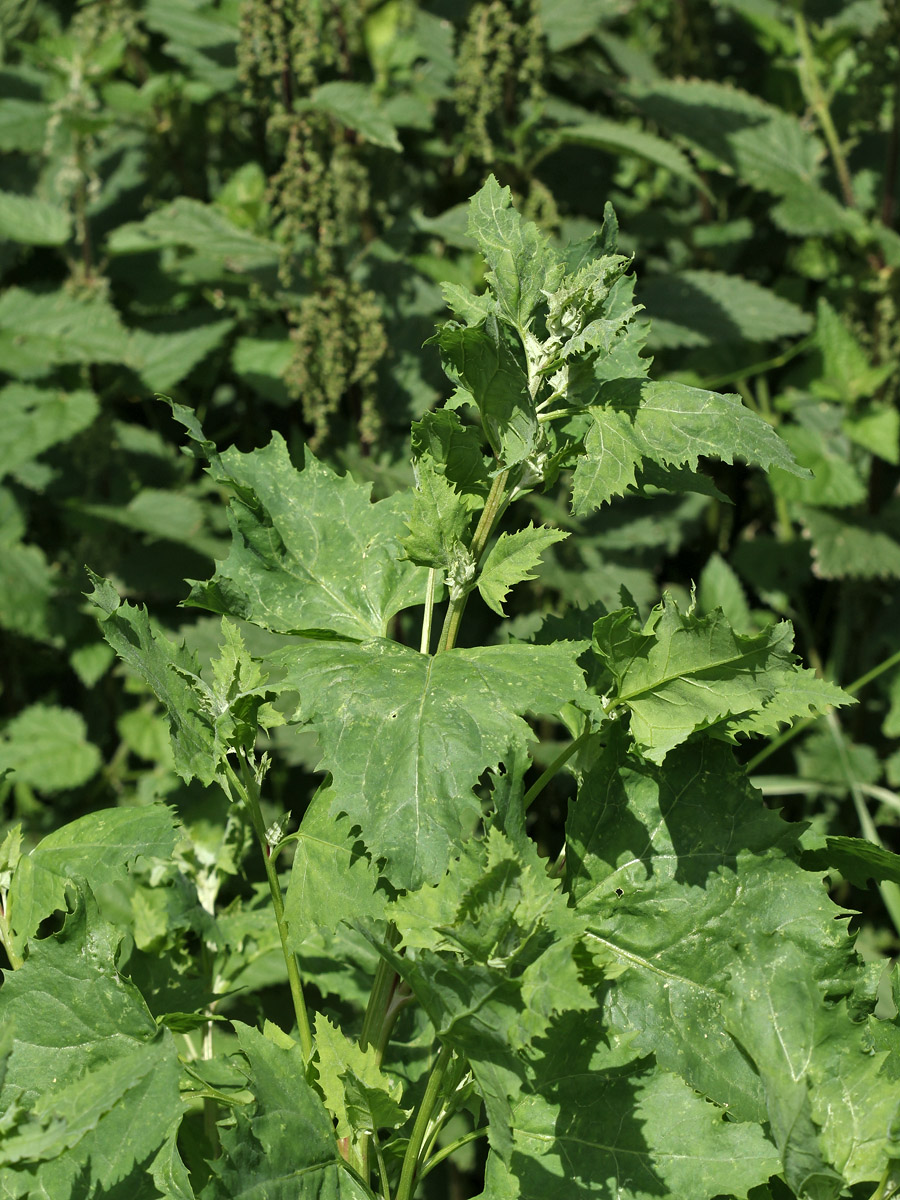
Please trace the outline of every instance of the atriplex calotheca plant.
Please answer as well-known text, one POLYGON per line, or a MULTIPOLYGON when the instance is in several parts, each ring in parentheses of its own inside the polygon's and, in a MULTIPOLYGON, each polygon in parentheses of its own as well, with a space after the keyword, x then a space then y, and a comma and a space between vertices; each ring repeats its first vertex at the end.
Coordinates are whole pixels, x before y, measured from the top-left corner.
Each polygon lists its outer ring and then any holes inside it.
POLYGON ((413 426, 415 489, 371 503, 370 490, 305 454, 298 470, 278 435, 259 451, 215 450, 188 409, 173 405, 216 481, 231 490, 232 552, 189 602, 223 615, 220 649, 208 672, 95 575, 93 595, 107 640, 166 706, 178 774, 224 791, 233 803, 224 851, 189 841, 164 805, 95 813, 57 831, 24 856, 13 833, 2 846, 2 939, 12 966, 0 991, 5 1069, 0 1078, 0 1196, 189 1198, 326 1197, 411 1200, 436 1165, 462 1143, 487 1138, 486 1198, 538 1198, 887 1197, 900 1185, 900 1033, 896 1018, 874 1016, 879 970, 863 966, 822 882, 831 850, 873 875, 896 873, 895 857, 847 838, 821 844, 765 807, 736 764, 729 744, 851 699, 795 663, 787 623, 748 637, 667 597, 642 624, 625 593, 621 609, 548 617, 531 641, 457 647, 466 602, 475 589, 495 613, 562 532, 530 524, 494 535, 516 500, 570 475, 575 512, 589 512, 628 490, 710 490, 699 455, 798 470, 773 430, 734 398, 648 378, 628 259, 616 253, 617 222, 609 207, 600 234, 560 252, 514 208, 493 177, 471 201, 469 230, 488 264, 485 294, 445 288, 454 317, 435 336, 455 390, 451 401, 413 426), (256 757, 261 725, 314 729, 327 776, 293 833, 263 817, 267 755, 256 757), (292 1028, 224 1021, 216 1006, 241 980, 248 930, 262 944, 276 931, 293 1003, 292 1028), (135 925, 155 882, 209 964, 210 991, 190 1006, 175 952, 151 971, 135 925), (578 782, 558 860, 542 860, 526 830, 526 811, 549 778, 565 767, 578 782), (215 897, 249 826, 261 849, 272 907, 218 911, 215 897), (566 748, 527 791, 529 713, 556 717, 572 734, 566 748), (391 638, 399 612, 421 607, 421 644, 414 649, 391 638), (59 931, 38 938, 40 923, 57 909, 69 910, 59 931), (211 1167, 186 1169, 200 1142, 211 1167), (274 647, 251 657, 248 637, 274 647))

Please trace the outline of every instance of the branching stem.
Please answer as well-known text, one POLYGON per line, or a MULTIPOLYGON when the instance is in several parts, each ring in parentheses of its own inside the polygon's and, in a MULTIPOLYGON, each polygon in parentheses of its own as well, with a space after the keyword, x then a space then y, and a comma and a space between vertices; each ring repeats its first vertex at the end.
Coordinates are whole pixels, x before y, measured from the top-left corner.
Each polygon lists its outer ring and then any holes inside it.
POLYGON ((544 788, 556 775, 575 753, 584 745, 589 733, 589 728, 587 724, 582 733, 566 746, 525 794, 523 801, 523 805, 526 811, 544 788))
MULTIPOLYGON (((470 546, 470 553, 477 568, 491 534, 506 506, 507 499, 506 490, 510 472, 507 467, 495 477, 470 546)), ((454 648, 468 593, 455 597, 451 597, 445 617, 436 654, 454 648)))
POLYGON ((799 74, 801 85, 807 101, 819 122, 831 155, 840 184, 844 202, 848 208, 856 209, 857 205, 847 160, 840 142, 819 77, 808 27, 802 11, 798 10, 794 16, 794 25, 801 56, 799 74))

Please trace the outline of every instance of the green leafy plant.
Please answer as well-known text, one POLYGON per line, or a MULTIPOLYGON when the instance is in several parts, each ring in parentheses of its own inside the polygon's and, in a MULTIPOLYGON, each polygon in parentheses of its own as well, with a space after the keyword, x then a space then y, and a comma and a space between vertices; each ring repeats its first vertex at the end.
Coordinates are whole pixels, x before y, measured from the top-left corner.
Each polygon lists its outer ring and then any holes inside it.
POLYGON ((650 377, 633 281, 609 205, 600 232, 560 251, 516 210, 493 176, 470 202, 468 230, 486 261, 486 292, 446 285, 452 317, 435 336, 454 397, 413 426, 414 485, 372 503, 371 489, 274 436, 263 449, 217 451, 190 408, 172 404, 214 482, 230 492, 231 551, 187 601, 222 616, 217 649, 203 656, 172 640, 96 574, 91 598, 109 646, 156 694, 168 715, 173 771, 197 788, 197 813, 156 804, 95 813, 60 828, 26 854, 14 829, 0 847, 0 933, 11 966, 1 987, 0 1182, 4 1196, 224 1196, 413 1198, 465 1147, 486 1145, 485 1197, 889 1197, 898 1187, 899 986, 876 1014, 880 967, 863 965, 822 879, 835 864, 864 879, 900 880, 897 857, 854 839, 818 839, 767 809, 735 760, 732 745, 851 702, 851 697, 796 663, 788 622, 736 633, 723 613, 667 597, 642 619, 631 597, 547 617, 524 639, 502 634, 481 645, 460 645, 475 592, 498 615, 564 531, 513 517, 547 489, 570 485, 575 514, 587 514, 623 494, 716 493, 700 462, 709 456, 806 477, 772 427, 733 397, 650 377), (314 732, 325 782, 296 816, 273 808, 265 793, 271 754, 314 732), (543 858, 528 831, 528 809, 563 770, 577 783, 561 846, 543 858), (569 735, 551 763, 528 783, 538 716, 569 735), (265 879, 220 902, 254 840, 265 879), (220 793, 229 817, 203 826, 210 795, 220 793))

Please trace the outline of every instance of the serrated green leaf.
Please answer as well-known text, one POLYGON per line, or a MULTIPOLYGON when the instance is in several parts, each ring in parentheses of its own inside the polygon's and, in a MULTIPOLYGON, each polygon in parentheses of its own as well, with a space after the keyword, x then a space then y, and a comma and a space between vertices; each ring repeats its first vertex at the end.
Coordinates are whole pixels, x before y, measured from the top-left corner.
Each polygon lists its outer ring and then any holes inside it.
POLYGON ((651 349, 721 345, 741 341, 766 342, 808 333, 813 325, 809 315, 795 304, 754 282, 738 276, 711 271, 688 270, 657 278, 641 278, 638 292, 651 318, 649 341, 651 349))
POLYGON ((380 949, 412 989, 430 1018, 440 1039, 457 1050, 470 1063, 487 1106, 492 1146, 506 1156, 510 1150, 510 1098, 516 1096, 525 1082, 523 1050, 545 1033, 554 1016, 563 1011, 590 1009, 593 1000, 581 980, 577 949, 583 932, 557 884, 550 879, 532 844, 516 848, 498 829, 491 829, 484 841, 469 844, 438 885, 400 898, 391 911, 409 953, 402 955, 386 946, 380 949))
POLYGON ((12 1050, 0 1092, 0 1111, 16 1105, 34 1115, 19 1141, 4 1139, 3 1151, 13 1164, 0 1167, 0 1189, 6 1196, 37 1195, 67 1200, 77 1182, 98 1194, 130 1177, 170 1139, 184 1112, 178 1092, 179 1064, 171 1033, 158 1029, 136 988, 118 974, 114 959, 120 935, 99 918, 91 894, 80 897, 60 932, 35 943, 23 967, 6 975, 0 994, 2 1025, 13 1030, 12 1050))
POLYGON ((636 1051, 655 1054, 660 1065, 683 1076, 690 1085, 743 1120, 765 1119, 763 1084, 729 1033, 723 1008, 740 965, 752 960, 752 972, 744 978, 743 993, 761 1021, 769 1019, 765 992, 782 950, 808 962, 824 992, 849 992, 855 978, 851 944, 818 875, 803 870, 795 860, 796 830, 764 807, 725 747, 708 741, 674 750, 662 771, 629 755, 623 735, 614 737, 583 780, 567 824, 566 875, 572 898, 600 948, 613 955, 620 969, 603 996, 604 1024, 633 1036, 636 1051))
POLYGON ((701 455, 716 457, 730 464, 736 457, 763 468, 777 467, 804 476, 804 469, 796 466, 788 448, 767 423, 742 405, 740 398, 692 388, 678 383, 625 379, 607 383, 600 392, 604 405, 590 408, 592 422, 585 441, 585 455, 577 462, 573 486, 573 504, 576 512, 585 512, 601 505, 634 484, 636 466, 646 458, 663 465, 688 465, 694 469, 701 455))
POLYGON ((296 845, 285 903, 285 914, 291 943, 296 948, 318 929, 334 930, 340 922, 373 921, 383 919, 387 898, 384 892, 376 891, 379 875, 347 818, 333 816, 330 810, 331 794, 321 789, 313 799, 293 839, 296 845))
POLYGON ((800 519, 812 544, 813 573, 823 579, 857 578, 865 579, 900 578, 900 523, 897 509, 886 506, 879 515, 872 516, 833 512, 810 508, 800 509, 800 519))
POLYGON ((239 1042, 250 1068, 249 1085, 256 1099, 252 1111, 238 1110, 235 1128, 222 1130, 222 1156, 212 1163, 213 1176, 201 1195, 203 1200, 250 1200, 264 1195, 269 1200, 374 1200, 372 1192, 350 1171, 340 1154, 330 1113, 306 1079, 305 1062, 298 1046, 280 1047, 247 1025, 234 1022, 239 1042))
POLYGON ((349 1040, 324 1014, 318 1013, 315 1020, 316 1068, 326 1107, 336 1119, 336 1132, 339 1139, 375 1133, 379 1128, 395 1128, 404 1124, 410 1114, 400 1106, 402 1087, 399 1081, 390 1079, 380 1066, 375 1046, 369 1046, 364 1050, 349 1040))
POLYGON ((213 711, 213 694, 201 681, 196 656, 169 641, 162 633, 152 628, 146 610, 121 601, 113 586, 107 581, 89 572, 94 589, 89 598, 102 614, 99 618, 103 635, 119 656, 145 680, 166 708, 175 759, 175 770, 186 781, 196 777, 207 786, 214 781, 228 748, 227 741, 213 711))
POLYGON ((900 856, 863 838, 839 836, 827 836, 822 845, 805 849, 802 859, 804 866, 810 870, 826 871, 830 868, 836 868, 843 877, 865 890, 870 879, 879 882, 888 880, 900 885, 900 856))
POLYGON ((284 440, 276 433, 267 447, 243 454, 232 447, 215 458, 209 473, 235 491, 228 511, 233 540, 230 554, 208 582, 195 583, 187 603, 247 620, 276 632, 334 636, 358 639, 385 635, 390 619, 402 609, 425 600, 425 570, 400 560, 399 542, 406 529, 412 499, 399 494, 372 504, 370 484, 358 484, 348 476, 341 477, 305 450, 302 471, 293 466, 284 440))
POLYGON ((690 1200, 707 1200, 722 1193, 745 1198, 751 1188, 764 1184, 779 1167, 775 1149, 757 1125, 726 1119, 724 1112, 700 1098, 680 1077, 654 1067, 650 1061, 628 1061, 628 1046, 606 1045, 582 1023, 564 1016, 552 1029, 542 1049, 543 1057, 534 1064, 529 1090, 513 1102, 513 1154, 508 1168, 498 1156, 488 1163, 485 1195, 497 1200, 553 1200, 562 1195, 580 1200, 607 1194, 621 1200, 658 1200, 662 1196, 690 1200))
POLYGON ((766 103, 745 91, 727 84, 703 80, 659 80, 648 84, 636 83, 626 88, 638 108, 663 128, 682 136, 712 155, 750 186, 787 196, 804 187, 808 190, 820 173, 823 147, 794 114, 766 103))
POLYGON ((0 237, 28 245, 64 245, 70 238, 72 223, 70 214, 65 210, 33 196, 24 196, 0 190, 0 237))
POLYGON ((317 642, 272 656, 285 671, 285 683, 301 696, 299 716, 315 724, 324 754, 323 767, 332 772, 331 811, 347 813, 373 858, 387 860, 386 875, 395 887, 415 887, 441 877, 452 854, 469 835, 482 810, 471 789, 484 769, 496 765, 511 744, 521 745, 530 731, 518 714, 528 711, 554 711, 583 692, 583 677, 575 661, 584 643, 563 643, 550 647, 512 645, 450 650, 432 658, 395 643, 380 640, 356 645, 317 642))
POLYGON ((457 491, 445 475, 439 472, 429 453, 414 461, 416 482, 408 535, 400 541, 406 558, 417 564, 438 569, 453 575, 466 559, 471 564, 470 577, 475 573, 467 545, 471 528, 473 510, 481 505, 477 497, 457 491))
MULTIPOLYGON (((897 1097, 883 1074, 887 1052, 875 1053, 869 1030, 850 1019, 844 1002, 828 1007, 807 961, 785 946, 774 957, 769 947, 750 943, 741 964, 736 965, 726 1012, 729 1029, 752 1060, 764 1083, 769 1122, 782 1156, 784 1176, 796 1193, 822 1200, 834 1200, 848 1184, 880 1181, 884 1170, 887 1133, 898 1107, 897 1097), (755 958, 765 954, 768 970, 760 971, 755 958)), ((893 1040, 896 1067, 900 1039, 895 1028, 893 1040)))
POLYGON ((539 438, 539 429, 534 403, 529 394, 527 373, 520 347, 514 345, 505 328, 492 316, 476 327, 464 327, 450 323, 443 327, 438 336, 444 362, 454 377, 460 379, 472 395, 481 413, 486 434, 495 453, 505 465, 512 466, 524 461, 534 452, 539 438))
POLYGON ((536 305, 540 302, 547 272, 555 264, 555 256, 546 237, 534 223, 525 221, 513 207, 510 189, 500 187, 495 177, 491 175, 480 191, 470 201, 468 232, 474 238, 488 265, 488 279, 500 313, 520 332, 529 328, 536 305))
POLYGON ((512 534, 502 533, 485 560, 477 579, 478 589, 488 606, 500 615, 504 616, 503 605, 510 588, 520 581, 537 578, 532 572, 539 562, 543 551, 549 546, 570 536, 566 532, 545 527, 536 528, 530 522, 527 527, 512 534))
MULTIPOLYGON (((97 396, 86 390, 69 391, 48 389, 11 382, 0 391, 0 479, 9 474, 17 474, 22 467, 51 447, 68 440, 92 424, 99 411, 97 396)), ((29 479, 23 475, 23 480, 29 484, 29 479)))
POLYGON ((58 909, 65 909, 66 885, 83 878, 93 890, 123 878, 139 856, 164 859, 171 857, 178 836, 174 814, 163 805, 149 805, 141 808, 107 810, 86 815, 48 834, 30 853, 19 860, 9 892, 9 922, 21 945, 35 933, 41 921, 58 909))
POLYGON ((634 610, 621 610, 599 619, 594 626, 594 649, 616 682, 608 701, 628 709, 631 715, 631 732, 642 753, 653 762, 662 762, 668 752, 698 730, 717 725, 719 733, 732 739, 739 733, 776 731, 780 722, 852 700, 838 688, 794 667, 792 628, 785 622, 754 635, 736 635, 720 610, 701 617, 692 610, 683 614, 671 598, 667 596, 640 631, 633 626, 634 610))
POLYGON ((637 127, 615 120, 594 116, 579 123, 563 126, 556 131, 556 136, 562 143, 590 146, 615 154, 631 155, 663 167, 679 177, 687 180, 700 191, 708 193, 707 185, 694 170, 688 158, 672 143, 637 127))
POLYGON ((367 142, 399 152, 403 149, 398 137, 396 128, 381 108, 378 96, 374 88, 358 82, 332 81, 314 89, 309 99, 300 106, 328 113, 346 127, 355 131, 367 142))
POLYGON ((436 468, 461 492, 485 496, 490 488, 489 467, 482 451, 481 433, 475 426, 464 426, 456 412, 444 408, 427 414, 418 422, 413 422, 411 429, 411 442, 414 459, 418 460, 429 454, 436 468))
POLYGON ((94 775, 102 763, 99 749, 87 739, 87 728, 82 716, 73 710, 44 704, 34 704, 25 709, 9 722, 0 737, 0 770, 14 771, 16 780, 45 793, 53 793, 81 786, 94 775))

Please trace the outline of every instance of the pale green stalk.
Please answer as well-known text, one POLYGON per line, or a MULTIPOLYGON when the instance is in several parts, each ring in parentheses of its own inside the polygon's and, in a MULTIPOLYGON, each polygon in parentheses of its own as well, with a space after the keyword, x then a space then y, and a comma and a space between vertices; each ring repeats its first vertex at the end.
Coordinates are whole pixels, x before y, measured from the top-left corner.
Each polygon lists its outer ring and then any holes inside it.
POLYGON ((420 652, 427 655, 430 651, 430 646, 437 570, 433 567, 429 569, 426 592, 420 647, 420 652))
MULTIPOLYGON (((507 467, 495 477, 470 546, 470 552, 474 563, 477 568, 491 534, 505 507, 507 499, 506 492, 510 471, 507 467)), ((436 653, 440 653, 450 649, 455 645, 461 620, 469 593, 463 593, 455 598, 451 596, 436 653)))
POLYGON ((229 768, 235 784, 246 803, 252 826, 259 842, 268 881, 291 992, 302 1052, 307 1063, 311 1058, 313 1053, 313 1040, 297 960, 288 943, 283 900, 275 866, 269 851, 264 820, 262 816, 258 783, 244 753, 240 751, 239 758, 241 773, 240 778, 229 768))
POLYGON ((430 1124, 432 1114, 441 1095, 445 1076, 452 1058, 452 1049, 448 1046, 442 1046, 428 1081, 427 1087, 418 1111, 411 1136, 405 1154, 395 1200, 411 1200, 417 1180, 420 1153, 430 1124))

